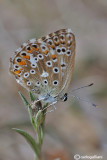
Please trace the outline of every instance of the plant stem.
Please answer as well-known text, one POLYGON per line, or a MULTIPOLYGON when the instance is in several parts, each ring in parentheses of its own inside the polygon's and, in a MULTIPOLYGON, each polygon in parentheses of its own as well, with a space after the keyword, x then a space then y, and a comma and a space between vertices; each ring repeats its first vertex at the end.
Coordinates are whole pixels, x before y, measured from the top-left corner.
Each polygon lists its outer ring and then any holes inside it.
POLYGON ((16 129, 15 130, 23 136, 27 141, 29 143, 35 154, 35 160, 42 160, 41 153, 42 146, 44 138, 45 121, 46 113, 47 109, 47 105, 49 104, 44 104, 46 105, 42 106, 43 105, 40 101, 36 102, 36 98, 30 91, 30 96, 31 102, 34 102, 31 104, 29 104, 27 100, 20 91, 19 93, 20 95, 25 104, 29 114, 30 120, 36 134, 37 138, 36 140, 30 135, 26 132, 22 130, 16 129))

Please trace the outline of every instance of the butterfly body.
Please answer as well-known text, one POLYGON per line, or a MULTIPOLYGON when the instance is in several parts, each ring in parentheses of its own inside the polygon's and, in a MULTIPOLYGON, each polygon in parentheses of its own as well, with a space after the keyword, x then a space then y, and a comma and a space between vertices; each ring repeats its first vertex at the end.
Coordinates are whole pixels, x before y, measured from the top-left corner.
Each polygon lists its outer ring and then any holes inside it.
POLYGON ((33 92, 39 100, 43 100, 46 102, 52 103, 52 102, 60 100, 60 99, 64 101, 67 100, 67 94, 65 94, 71 81, 74 66, 75 50, 75 37, 71 30, 72 29, 62 29, 55 32, 41 38, 37 40, 36 39, 32 39, 25 43, 17 50, 16 50, 15 54, 10 60, 10 71, 15 77, 17 82, 28 90, 33 92))

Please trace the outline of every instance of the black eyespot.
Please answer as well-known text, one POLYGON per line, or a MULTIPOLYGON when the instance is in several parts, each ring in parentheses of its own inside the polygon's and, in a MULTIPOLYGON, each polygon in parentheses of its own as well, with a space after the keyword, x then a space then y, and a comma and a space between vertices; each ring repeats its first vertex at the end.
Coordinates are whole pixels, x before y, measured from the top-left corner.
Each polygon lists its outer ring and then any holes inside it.
POLYGON ((39 58, 42 58, 42 55, 39 55, 39 58))
POLYGON ((58 73, 59 71, 60 70, 56 67, 54 67, 53 70, 54 73, 58 73))
POLYGON ((29 73, 27 72, 24 73, 24 78, 25 78, 29 77, 29 73))
POLYGON ((68 57, 71 53, 71 51, 68 50, 67 53, 68 57))
POLYGON ((46 80, 43 80, 44 85, 47 85, 48 83, 49 82, 45 79, 46 80))
POLYGON ((65 67, 66 66, 63 62, 63 64, 61 64, 61 67, 65 67))
POLYGON ((38 80, 36 83, 37 86, 40 86, 40 82, 38 80))
POLYGON ((26 56, 26 53, 24 52, 22 53, 21 54, 21 55, 26 56))
POLYGON ((57 79, 56 81, 55 79, 53 82, 53 85, 57 85, 58 83, 57 79))
POLYGON ((62 51, 58 48, 57 51, 59 53, 62 51))
POLYGON ((46 64, 51 65, 51 63, 49 62, 46 64))
POLYGON ((37 64, 35 63, 36 64, 31 64, 32 69, 33 68, 36 68, 37 64))
POLYGON ((32 44, 32 47, 37 48, 39 47, 35 44, 32 44))
POLYGON ((31 50, 31 48, 29 46, 25 49, 30 50, 31 50))
POLYGON ((57 84, 59 82, 55 81, 54 80, 54 84, 57 84))
POLYGON ((58 72, 58 69, 56 68, 53 70, 56 72, 58 72))
POLYGON ((28 80, 27 85, 30 86, 31 84, 30 80, 29 82, 28 80))
POLYGON ((52 62, 51 61, 47 61, 46 64, 49 68, 50 67, 52 66, 52 62))
POLYGON ((19 66, 15 65, 15 68, 19 68, 19 66))
POLYGON ((62 34, 60 37, 63 41, 64 37, 62 34))
POLYGON ((58 42, 56 41, 58 41, 58 37, 54 37, 54 41, 58 42))
POLYGON ((47 48, 44 46, 41 48, 45 50, 47 48))
POLYGON ((17 62, 21 62, 22 61, 19 57, 17 60, 17 62))
POLYGON ((62 52, 65 52, 67 50, 64 48, 62 48, 62 52))
POLYGON ((31 75, 32 74, 35 74, 35 70, 30 70, 31 75))
POLYGON ((47 42, 49 43, 47 44, 52 45, 52 42, 50 41, 47 42))

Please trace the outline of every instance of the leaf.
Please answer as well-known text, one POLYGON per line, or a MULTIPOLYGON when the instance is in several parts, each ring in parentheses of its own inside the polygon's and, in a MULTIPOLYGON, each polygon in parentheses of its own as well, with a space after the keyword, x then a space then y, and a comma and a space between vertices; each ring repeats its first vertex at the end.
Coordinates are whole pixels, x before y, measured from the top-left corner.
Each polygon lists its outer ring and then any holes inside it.
POLYGON ((24 103, 28 109, 28 106, 30 106, 28 102, 21 92, 20 91, 18 92, 20 96, 24 102, 24 103))
MULTIPOLYGON (((30 105, 22 93, 20 91, 18 92, 24 102, 25 106, 27 107, 30 119, 31 122, 36 132, 36 127, 33 116, 32 111, 32 109, 30 105)), ((33 95, 32 96, 33 98, 33 95)))
POLYGON ((43 143, 44 135, 44 130, 43 126, 41 126, 40 131, 41 141, 41 145, 43 143))
POLYGON ((11 128, 14 130, 18 133, 22 135, 26 140, 33 150, 35 152, 36 156, 39 156, 40 152, 40 150, 38 145, 33 137, 23 130, 16 128, 11 128))
POLYGON ((35 96, 31 93, 33 92, 29 92, 30 97, 31 101, 35 101, 35 96))
POLYGON ((38 128, 41 124, 42 122, 43 124, 43 114, 42 110, 39 110, 36 115, 35 119, 35 123, 37 126, 38 128))

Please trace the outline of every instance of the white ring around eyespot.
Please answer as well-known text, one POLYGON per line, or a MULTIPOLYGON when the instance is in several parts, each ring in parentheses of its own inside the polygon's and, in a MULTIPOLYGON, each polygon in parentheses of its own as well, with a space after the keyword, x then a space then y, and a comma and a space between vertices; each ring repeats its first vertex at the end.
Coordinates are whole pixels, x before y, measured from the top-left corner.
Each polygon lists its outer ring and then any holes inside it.
POLYGON ((62 52, 60 47, 56 47, 56 51, 59 56, 62 52))
POLYGON ((54 67, 53 70, 54 73, 57 74, 59 73, 59 68, 58 67, 54 67), (57 72, 54 70, 57 69, 57 72))
POLYGON ((22 61, 22 58, 20 57, 16 57, 15 60, 16 63, 17 61, 17 59, 21 59, 22 61))
POLYGON ((48 83, 47 79, 44 79, 43 82, 44 85, 48 85, 48 83), (45 82, 46 80, 46 84, 45 82))
POLYGON ((54 86, 57 86, 59 82, 56 80, 54 80, 53 83, 54 86), (54 83, 57 82, 57 84, 54 83))
POLYGON ((33 69, 31 69, 30 72, 31 74, 35 74, 35 70, 33 69), (33 72, 32 73, 32 71, 33 71, 33 72))
POLYGON ((61 53, 64 54, 66 54, 66 48, 64 47, 61 48, 61 53), (65 51, 63 51, 64 48, 65 51))
POLYGON ((27 81, 27 86, 31 86, 31 82, 29 81, 27 81))
POLYGON ((15 64, 14 63, 14 68, 17 69, 21 68, 18 66, 20 65, 15 64), (16 68, 16 66, 17 66, 17 67, 16 68))
POLYGON ((52 44, 50 45, 53 45, 53 42, 51 39, 47 39, 47 42, 50 46, 49 42, 51 42, 52 44))
POLYGON ((72 42, 72 34, 68 33, 66 36, 68 39, 69 37, 72 42))
POLYGON ((69 56, 71 55, 71 51, 72 50, 68 50, 66 51, 66 55, 69 56), (67 54, 69 51, 70 53, 68 54, 67 54))
POLYGON ((58 36, 54 36, 53 39, 55 42, 59 42, 58 36), (55 40, 57 37, 57 41, 55 40))
POLYGON ((33 68, 36 68, 37 66, 36 62, 35 64, 31 64, 32 69, 33 68))
POLYGON ((47 61, 46 64, 48 67, 52 67, 52 61, 47 61), (49 63, 51 64, 48 64, 49 63))
POLYGON ((27 52, 23 51, 19 53, 21 54, 20 55, 23 56, 22 54, 25 53, 27 56, 27 52))
POLYGON ((43 51, 47 50, 47 46, 46 45, 42 45, 40 46, 42 50, 43 51), (45 47, 45 49, 42 48, 45 47))
POLYGON ((44 58, 42 54, 38 54, 37 57, 38 55, 38 59, 42 60, 44 58), (40 56, 41 56, 41 57, 40 58, 40 56))
POLYGON ((38 80, 36 83, 36 86, 40 86, 41 84, 38 80))
POLYGON ((38 57, 34 57, 34 61, 37 62, 38 62, 38 57))
POLYGON ((62 34, 59 36, 62 42, 63 40, 64 42, 65 38, 64 34, 62 34), (64 39, 61 38, 62 36, 63 38, 64 39))
POLYGON ((24 74, 24 78, 28 78, 29 76, 29 72, 25 72, 24 74))

